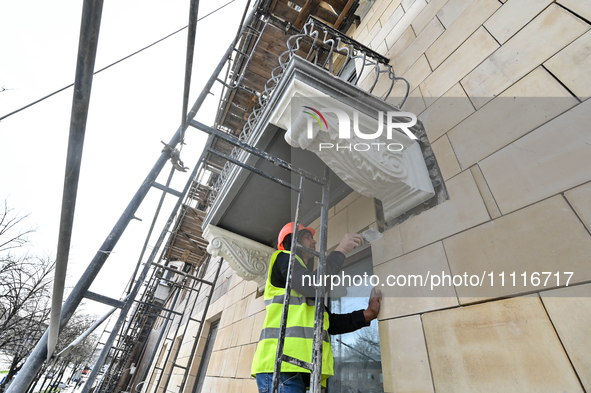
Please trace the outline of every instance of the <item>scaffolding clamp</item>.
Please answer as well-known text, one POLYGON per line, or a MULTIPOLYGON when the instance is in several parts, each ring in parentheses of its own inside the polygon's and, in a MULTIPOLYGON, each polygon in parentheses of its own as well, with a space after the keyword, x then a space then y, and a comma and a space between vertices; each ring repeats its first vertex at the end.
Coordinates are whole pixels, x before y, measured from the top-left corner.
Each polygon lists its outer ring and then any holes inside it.
POLYGON ((181 172, 186 172, 189 168, 184 166, 183 162, 180 158, 180 152, 178 149, 174 148, 170 145, 162 141, 161 142, 164 146, 162 152, 169 152, 171 162, 175 169, 181 172))

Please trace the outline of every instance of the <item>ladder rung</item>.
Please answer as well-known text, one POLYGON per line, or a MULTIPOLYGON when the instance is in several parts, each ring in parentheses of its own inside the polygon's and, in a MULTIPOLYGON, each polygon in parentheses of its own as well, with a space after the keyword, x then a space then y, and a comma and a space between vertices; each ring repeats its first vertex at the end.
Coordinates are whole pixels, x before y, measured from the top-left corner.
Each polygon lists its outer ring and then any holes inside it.
POLYGON ((105 304, 109 305, 113 307, 122 308, 125 306, 125 302, 92 292, 87 290, 84 295, 85 298, 105 304))
POLYGON ((182 193, 173 189, 170 188, 164 185, 155 182, 153 183, 153 187, 154 187, 161 190, 171 194, 175 196, 180 197, 182 196, 182 193))
POLYGON ((186 366, 182 366, 178 364, 174 363, 173 366, 173 367, 177 367, 183 369, 187 369, 187 368, 186 366))
POLYGON ((318 251, 308 248, 304 246, 299 243, 296 243, 296 247, 302 250, 306 251, 311 254, 312 254, 317 257, 320 257, 320 253, 318 251))
POLYGON ((213 283, 209 281, 200 278, 186 273, 155 262, 151 262, 152 265, 166 270, 174 272, 176 274, 187 277, 207 285, 213 286, 213 283))
POLYGON ((235 48, 234 47, 234 51, 246 57, 249 57, 248 54, 235 48))
POLYGON ((294 358, 290 356, 283 354, 282 361, 289 363, 296 366, 301 367, 310 371, 313 371, 313 366, 311 363, 305 362, 299 359, 294 358))
POLYGON ((231 86, 226 83, 222 80, 218 78, 216 78, 216 81, 220 83, 228 88, 231 88, 231 86))

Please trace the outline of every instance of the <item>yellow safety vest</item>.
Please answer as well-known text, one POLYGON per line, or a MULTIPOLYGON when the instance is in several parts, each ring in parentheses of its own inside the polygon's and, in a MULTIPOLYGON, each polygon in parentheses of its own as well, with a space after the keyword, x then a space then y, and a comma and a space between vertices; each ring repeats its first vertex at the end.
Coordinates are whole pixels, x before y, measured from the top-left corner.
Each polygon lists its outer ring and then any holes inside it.
MULTIPOLYGON (((271 275, 274 264, 280 253, 291 253, 287 251, 276 251, 271 257, 265 289, 264 298, 266 309, 266 315, 257 348, 255 353, 251 371, 253 376, 259 373, 273 373, 275 364, 284 297, 285 288, 274 287, 271 283, 271 275)), ((290 302, 286 330, 286 334, 284 346, 284 354, 311 363, 312 359, 314 327, 314 316, 315 308, 314 304, 308 305, 305 297, 295 290, 291 290, 290 302)), ((324 317, 324 335, 322 363, 322 385, 324 386, 328 377, 334 374, 333 367, 333 356, 328 333, 329 323, 328 314, 325 310, 324 317)), ((281 368, 281 372, 298 372, 311 373, 307 370, 283 361, 281 368)), ((296 260, 305 267, 304 262, 296 255, 296 260)))

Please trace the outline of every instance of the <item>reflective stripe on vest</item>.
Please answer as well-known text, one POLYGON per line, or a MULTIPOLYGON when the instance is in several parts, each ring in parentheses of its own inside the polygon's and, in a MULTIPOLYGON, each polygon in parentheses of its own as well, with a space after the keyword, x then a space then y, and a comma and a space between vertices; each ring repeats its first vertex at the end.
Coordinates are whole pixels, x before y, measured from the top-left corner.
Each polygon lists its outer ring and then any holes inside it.
MULTIPOLYGON (((314 307, 315 303, 315 299, 309 299, 305 297, 301 296, 290 296, 289 305, 301 305, 305 303, 314 307)), ((266 307, 272 304, 283 304, 284 302, 285 295, 275 295, 272 299, 268 299, 264 300, 265 305, 266 307)))
MULTIPOLYGON (((308 327, 293 326, 286 328, 286 332, 285 337, 310 339, 313 339, 314 333, 314 328, 308 327)), ((268 327, 261 330, 260 340, 267 339, 279 339, 280 328, 274 328, 268 327)), ((323 329, 323 341, 329 343, 329 336, 327 331, 323 329)))

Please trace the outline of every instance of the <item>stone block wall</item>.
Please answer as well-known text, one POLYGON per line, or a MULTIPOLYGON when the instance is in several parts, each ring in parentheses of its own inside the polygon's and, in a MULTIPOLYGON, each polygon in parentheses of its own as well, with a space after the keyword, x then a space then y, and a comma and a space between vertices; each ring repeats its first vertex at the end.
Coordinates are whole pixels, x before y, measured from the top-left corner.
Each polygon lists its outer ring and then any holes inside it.
MULTIPOLYGON (((525 282, 483 289, 454 285, 450 287, 400 289, 387 286, 379 320, 385 391, 390 392, 494 392, 587 391, 591 390, 590 329, 587 315, 591 315, 591 273, 590 207, 591 203, 591 85, 591 3, 578 1, 526 0, 377 0, 364 20, 348 34, 389 58, 396 74, 409 80, 411 95, 403 109, 416 113, 423 123, 446 182, 449 200, 387 231, 384 238, 372 244, 375 273, 384 281, 388 275, 439 272, 452 275, 499 272, 574 272, 568 288, 557 289, 556 278, 545 286, 525 282)), ((359 84, 366 89, 372 85, 374 75, 367 71, 359 84)), ((388 81, 383 77, 374 92, 387 91, 388 81)), ((394 103, 402 90, 394 88, 394 103)))
MULTIPOLYGON (((450 275, 483 272, 524 272, 575 272, 567 288, 552 281, 546 286, 519 283, 480 290, 463 286, 398 288, 385 286, 379 324, 385 392, 496 392, 591 391, 591 245, 591 99, 591 2, 576 0, 377 0, 359 26, 353 26, 348 35, 390 58, 396 74, 409 80, 411 96, 402 109, 416 113, 423 123, 441 169, 450 199, 386 231, 383 238, 371 244, 375 272, 384 283, 388 275, 440 272, 450 275)), ((227 268, 222 274, 202 332, 185 391, 191 393, 211 321, 221 320, 205 379, 204 392, 256 392, 256 382, 249 376, 252 359, 264 317, 264 303, 253 282, 245 282, 227 268)), ((374 200, 354 193, 329 210, 328 249, 334 248, 345 233, 379 227, 374 200)), ((179 349, 179 364, 187 364, 197 331, 190 325, 179 349)), ((360 87, 367 88, 373 84, 372 70, 360 77, 360 87)), ((182 370, 174 370, 168 391, 174 392, 182 370)), ((373 93, 387 92, 389 82, 383 76, 373 93)), ((393 100, 400 99, 402 88, 394 87, 393 100)), ((204 311, 198 309, 193 317, 199 319, 204 311)))

